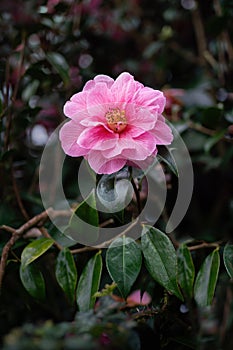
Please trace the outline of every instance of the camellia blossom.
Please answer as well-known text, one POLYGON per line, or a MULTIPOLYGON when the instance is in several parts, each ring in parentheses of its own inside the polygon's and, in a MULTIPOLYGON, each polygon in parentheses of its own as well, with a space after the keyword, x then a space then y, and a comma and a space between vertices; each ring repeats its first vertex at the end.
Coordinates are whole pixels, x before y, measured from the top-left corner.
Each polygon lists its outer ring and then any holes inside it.
POLYGON ((165 119, 162 115, 165 105, 166 99, 161 91, 146 87, 142 84, 134 80, 133 76, 126 72, 118 76, 115 82, 111 77, 104 75, 97 75, 94 79, 87 82, 84 87, 82 92, 73 95, 70 100, 65 103, 64 108, 64 114, 72 120, 63 125, 59 135, 64 152, 68 155, 75 157, 84 156, 93 170, 97 173, 102 174, 111 174, 119 170, 126 165, 134 165, 143 169, 152 163, 157 153, 157 145, 167 145, 172 142, 173 136, 170 127, 166 124, 165 119))

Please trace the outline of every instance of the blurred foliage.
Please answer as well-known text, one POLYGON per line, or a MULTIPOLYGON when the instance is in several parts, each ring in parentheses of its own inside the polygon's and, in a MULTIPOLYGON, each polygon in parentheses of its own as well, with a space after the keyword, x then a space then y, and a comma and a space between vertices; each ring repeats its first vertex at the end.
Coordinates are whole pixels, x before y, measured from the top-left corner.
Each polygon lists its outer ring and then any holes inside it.
MULTIPOLYGON (((0 224, 16 229, 44 211, 39 190, 39 167, 42 151, 50 135, 65 118, 62 109, 65 102, 73 94, 81 90, 85 82, 98 74, 107 74, 114 78, 123 71, 128 71, 144 84, 163 91, 167 98, 165 116, 180 133, 190 152, 194 169, 194 190, 192 200, 186 215, 174 234, 175 242, 188 244, 179 249, 178 260, 179 284, 189 297, 185 302, 166 292, 167 282, 159 280, 154 267, 151 276, 143 263, 137 261, 137 276, 132 276, 130 282, 121 281, 123 288, 146 290, 152 295, 152 306, 122 310, 113 303, 114 315, 110 322, 108 313, 112 301, 97 312, 83 318, 71 301, 77 278, 95 291, 111 281, 109 271, 115 276, 116 271, 106 266, 104 249, 102 266, 92 251, 70 254, 71 242, 44 216, 22 232, 10 246, 1 292, 0 319, 1 336, 8 334, 4 349, 38 348, 93 349, 109 348, 108 339, 113 337, 111 350, 121 340, 123 349, 139 348, 150 349, 151 343, 155 342, 158 349, 193 349, 198 345, 200 349, 232 349, 233 305, 232 273, 233 189, 233 79, 233 1, 229 0, 155 0, 79 0, 1 0, 0 9, 0 224), (213 302, 209 306, 199 307, 193 296, 194 266, 197 274, 201 270, 195 289, 200 292, 200 281, 210 280, 206 295, 201 295, 201 301, 211 298, 216 284, 213 302), (35 255, 28 257, 37 260, 20 266, 20 256, 30 243, 36 247, 35 255), (87 263, 92 272, 97 269, 97 280, 86 283, 87 263), (38 248, 41 235, 48 235, 46 249, 38 248), (96 344, 96 338, 103 336, 103 345, 96 344), (88 327, 82 332, 76 322, 88 327), (48 319, 52 322, 37 326, 48 319)), ((76 183, 77 161, 67 157, 63 171, 63 184, 67 196, 76 210, 85 212, 87 205, 79 206, 80 198, 76 183)), ((162 231, 176 199, 177 181, 173 165, 165 164, 168 191, 165 212, 157 223, 162 231)), ((127 211, 115 213, 114 222, 120 226, 123 219, 128 222, 136 216, 136 204, 132 202, 127 211)), ((13 233, 1 226, 0 248, 3 252, 13 233)), ((157 255, 162 251, 151 238, 150 247, 157 255)), ((111 215, 100 216, 98 220, 102 223, 112 219, 111 215)), ((59 171, 53 163, 48 171, 59 171)), ((173 281, 178 296, 177 283, 173 281)), ((83 248, 76 244, 75 250, 83 248)))

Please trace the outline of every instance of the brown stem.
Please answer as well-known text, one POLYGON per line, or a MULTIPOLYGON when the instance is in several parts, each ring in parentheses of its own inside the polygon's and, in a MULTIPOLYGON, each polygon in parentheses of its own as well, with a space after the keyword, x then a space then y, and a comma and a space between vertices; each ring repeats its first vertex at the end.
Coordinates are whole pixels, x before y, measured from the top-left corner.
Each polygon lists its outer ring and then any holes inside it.
MULTIPOLYGON (((50 234, 48 232, 46 228, 42 226, 42 227, 39 228, 39 229, 43 236, 50 239, 52 238, 50 234)), ((54 240, 54 245, 58 250, 62 250, 63 248, 60 244, 55 241, 54 240)))
POLYGON ((189 121, 188 124, 189 128, 194 129, 194 130, 202 132, 204 134, 211 136, 212 136, 217 132, 214 130, 212 130, 205 127, 200 124, 195 123, 191 121, 189 121))
POLYGON ((205 32, 203 23, 199 9, 197 4, 196 8, 192 11, 192 18, 194 30, 195 32, 197 45, 199 58, 202 63, 204 64, 205 62, 203 55, 203 53, 207 50, 207 46, 205 32))
POLYGON ((204 242, 200 243, 200 244, 188 247, 188 248, 190 251, 206 248, 211 248, 211 247, 215 248, 219 247, 219 245, 223 242, 221 241, 217 242, 211 243, 204 242))
POLYGON ((3 249, 0 264, 0 290, 1 288, 3 279, 7 262, 8 256, 11 249, 19 238, 22 236, 24 232, 28 230, 30 228, 37 225, 37 224, 45 221, 48 217, 48 211, 45 211, 34 217, 28 221, 19 228, 18 229, 14 229, 10 227, 5 225, 0 227, 1 228, 7 231, 12 233, 12 237, 10 239, 6 244, 3 249))
POLYGON ((99 245, 95 246, 87 246, 85 247, 72 250, 71 251, 72 254, 75 254, 90 251, 94 250, 98 250, 106 248, 112 243, 115 239, 123 236, 133 228, 138 222, 138 218, 137 218, 123 231, 120 234, 113 238, 107 241, 106 241, 99 245))

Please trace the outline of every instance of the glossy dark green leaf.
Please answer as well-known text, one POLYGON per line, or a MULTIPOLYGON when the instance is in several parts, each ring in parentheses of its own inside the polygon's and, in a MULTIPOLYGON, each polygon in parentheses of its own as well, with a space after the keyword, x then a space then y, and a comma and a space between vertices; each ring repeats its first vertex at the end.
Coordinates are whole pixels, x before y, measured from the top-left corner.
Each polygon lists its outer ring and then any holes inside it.
POLYGON ((178 172, 176 163, 171 153, 167 148, 168 147, 162 146, 158 146, 158 151, 157 158, 162 161, 166 164, 167 164, 170 170, 178 177, 178 172))
POLYGON ((181 288, 185 296, 191 299, 193 295, 193 286, 195 274, 195 270, 191 254, 189 250, 186 245, 187 244, 181 244, 178 250, 177 249, 178 273, 178 281, 181 288))
POLYGON ((96 297, 93 295, 98 291, 99 287, 102 270, 102 263, 101 252, 99 252, 89 260, 87 264, 84 268, 80 277, 77 288, 76 298, 79 311, 87 311, 93 308, 95 303, 96 297))
POLYGON ((151 276, 169 292, 175 295, 180 299, 183 300, 183 297, 179 289, 177 282, 177 258, 175 249, 168 236, 159 230, 146 224, 143 228, 141 241, 143 254, 145 259, 145 263, 148 270, 151 276))
POLYGON ((21 263, 20 268, 20 278, 24 287, 28 292, 29 294, 35 298, 40 300, 44 300, 45 298, 45 290, 46 292, 45 286, 45 282, 42 274, 35 263, 32 263, 32 264, 24 266, 21 263))
POLYGON ((24 249, 21 256, 21 263, 23 267, 27 266, 28 265, 42 255, 53 245, 54 241, 53 239, 43 237, 35 240, 27 245, 24 249))
POLYGON ((224 248, 223 255, 223 259, 226 270, 232 280, 233 278, 233 245, 227 244, 224 248))
POLYGON ((99 232, 99 221, 98 212, 96 209, 96 203, 95 194, 93 190, 84 202, 78 205, 70 219, 68 227, 66 230, 65 234, 69 236, 74 240, 80 243, 87 245, 94 245, 98 238, 99 232))
POLYGON ((136 279, 140 271, 142 262, 142 257, 141 250, 136 242, 132 239, 128 237, 123 236, 114 240, 109 247, 106 254, 106 265, 109 273, 112 279, 116 284, 123 297, 126 298, 128 295, 132 286, 136 279))
POLYGON ((60 76, 65 84, 69 81, 69 66, 64 56, 63 57, 60 53, 54 52, 48 52, 46 56, 49 62, 57 72, 60 76))
POLYGON ((220 260, 218 249, 216 249, 206 257, 199 271, 198 272, 194 286, 194 297, 198 305, 201 307, 207 306, 211 304, 213 298, 218 277, 219 270, 220 260))
POLYGON ((61 251, 60 251, 57 257, 56 266, 55 272, 57 280, 60 286, 63 290, 67 297, 70 302, 73 303, 75 298, 75 290, 77 282, 77 271, 73 256, 68 248, 65 248, 61 251))

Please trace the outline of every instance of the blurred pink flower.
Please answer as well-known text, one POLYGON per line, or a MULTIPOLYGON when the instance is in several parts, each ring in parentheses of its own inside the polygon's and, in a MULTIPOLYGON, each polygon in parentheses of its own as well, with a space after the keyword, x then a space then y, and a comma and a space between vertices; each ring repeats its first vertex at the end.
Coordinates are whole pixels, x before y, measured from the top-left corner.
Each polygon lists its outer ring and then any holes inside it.
POLYGON ((166 145, 171 143, 173 138, 170 127, 165 123, 165 119, 162 115, 165 105, 165 97, 161 91, 146 87, 134 80, 133 76, 124 71, 115 81, 111 77, 104 75, 99 75, 85 84, 83 91, 73 95, 69 101, 65 103, 64 112, 71 120, 63 125, 60 131, 60 138, 63 150, 67 154, 74 157, 83 156, 86 158, 93 170, 97 173, 110 174, 120 170, 125 164, 132 164, 142 168, 147 167, 153 160, 157 152, 157 145, 166 145))
POLYGON ((151 296, 145 291, 142 295, 141 290, 135 290, 125 299, 117 295, 112 294, 112 298, 116 301, 121 303, 125 303, 125 306, 122 306, 122 308, 134 307, 137 306, 142 305, 140 306, 145 306, 151 303, 152 299, 151 296))
POLYGON ((127 298, 126 302, 128 307, 131 307, 139 305, 143 305, 143 306, 147 305, 151 302, 152 298, 151 297, 146 291, 141 295, 141 291, 140 290, 136 290, 130 294, 127 298))

